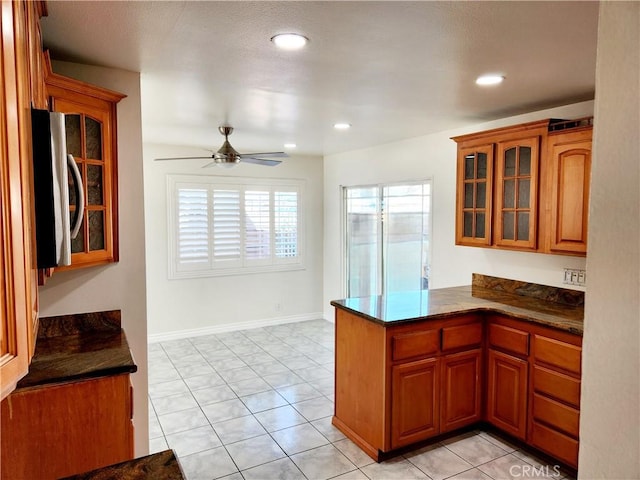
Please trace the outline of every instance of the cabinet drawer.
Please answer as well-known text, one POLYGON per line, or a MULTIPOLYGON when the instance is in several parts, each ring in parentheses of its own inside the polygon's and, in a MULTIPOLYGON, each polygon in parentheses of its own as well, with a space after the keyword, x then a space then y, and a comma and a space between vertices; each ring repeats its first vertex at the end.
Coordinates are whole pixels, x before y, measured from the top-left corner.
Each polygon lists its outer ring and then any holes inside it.
POLYGON ((491 346, 519 355, 527 356, 529 352, 529 333, 506 326, 494 324, 489 324, 489 342, 491 346))
POLYGON ((578 408, 580 404, 580 390, 581 382, 576 378, 535 365, 533 369, 533 383, 534 391, 548 395, 578 408))
POLYGON ((569 344, 561 341, 546 337, 534 335, 534 357, 536 361, 560 368, 578 375, 581 373, 581 347, 569 344))
POLYGON ((579 433, 579 411, 549 398, 538 394, 534 394, 533 399, 533 415, 534 421, 539 421, 549 425, 573 437, 578 437, 579 433))
POLYGON ((475 347, 481 344, 483 335, 482 328, 482 323, 479 322, 470 324, 448 327, 444 327, 442 330, 442 350, 450 350, 467 347, 475 347))
POLYGON ((392 359, 395 361, 437 353, 439 349, 439 329, 430 330, 394 335, 392 339, 392 359))
POLYGON ((579 442, 572 438, 557 431, 540 424, 532 421, 531 440, 532 445, 548 453, 554 457, 565 462, 572 467, 577 468, 578 462, 578 454, 579 442))

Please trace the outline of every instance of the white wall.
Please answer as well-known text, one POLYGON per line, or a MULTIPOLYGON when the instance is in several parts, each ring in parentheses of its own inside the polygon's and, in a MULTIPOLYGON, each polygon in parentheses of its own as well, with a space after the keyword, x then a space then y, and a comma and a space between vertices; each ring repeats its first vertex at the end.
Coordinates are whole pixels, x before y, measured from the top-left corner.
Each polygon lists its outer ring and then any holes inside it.
POLYGON ((581 405, 579 478, 640 479, 640 157, 640 2, 601 2, 600 7, 597 56, 594 143, 591 191, 588 268, 590 277, 585 309, 585 331, 583 341, 583 372, 581 405))
POLYGON ((109 266, 88 268, 75 271, 56 272, 40 290, 40 315, 44 317, 56 315, 120 309, 122 313, 122 324, 128 339, 138 370, 132 377, 134 399, 135 455, 139 456, 148 453, 147 349, 147 325, 145 279, 144 234, 141 115, 140 108, 140 77, 138 73, 54 61, 54 70, 58 73, 117 91, 128 95, 118 105, 118 165, 120 262, 109 266))
MULTIPOLYGON (((322 172, 322 157, 292 156, 276 167, 266 167, 241 163, 232 169, 200 168, 208 162, 199 160, 155 162, 154 158, 208 155, 200 149, 144 143, 144 162, 148 311, 148 330, 151 341, 289 321, 322 318, 322 243, 323 239, 322 172), (167 183, 166 178, 169 173, 302 179, 307 181, 302 195, 305 211, 305 270, 189 279, 168 279, 167 183)), ((222 138, 212 132, 212 142, 222 138)))
POLYGON ((325 318, 333 318, 333 313, 329 301, 344 297, 341 281, 342 265, 340 261, 342 244, 341 229, 341 208, 340 187, 345 186, 432 178, 433 184, 433 235, 430 286, 438 288, 470 284, 474 272, 554 286, 566 287, 562 284, 564 267, 585 268, 585 258, 455 246, 456 144, 449 137, 530 121, 548 118, 575 118, 591 115, 593 111, 593 101, 567 106, 470 126, 463 129, 452 130, 360 150, 325 157, 324 168, 325 215, 324 272, 324 304, 325 318))

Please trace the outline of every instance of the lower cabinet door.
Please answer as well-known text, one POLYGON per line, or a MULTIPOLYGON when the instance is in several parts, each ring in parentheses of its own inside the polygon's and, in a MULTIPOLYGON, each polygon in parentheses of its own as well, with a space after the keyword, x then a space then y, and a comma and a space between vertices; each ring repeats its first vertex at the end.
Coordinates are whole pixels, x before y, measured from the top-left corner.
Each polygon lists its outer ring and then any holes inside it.
POLYGON ((396 448, 426 439, 439 433, 439 394, 439 358, 429 358, 392 367, 391 442, 392 448, 396 448))
POLYGON ((520 439, 525 439, 526 435, 527 403, 527 381, 528 365, 527 361, 490 349, 488 353, 487 406, 487 421, 502 430, 520 439))
POLYGON ((133 432, 131 418, 132 408, 131 404, 129 374, 118 375, 39 387, 15 391, 1 402, 2 441, 0 447, 0 477, 4 480, 52 480, 89 471, 133 458, 133 432))
POLYGON ((441 420, 440 431, 445 432, 466 426, 481 420, 481 400, 482 396, 481 385, 481 366, 482 352, 480 348, 470 351, 447 355, 441 359, 442 366, 441 395, 441 420))

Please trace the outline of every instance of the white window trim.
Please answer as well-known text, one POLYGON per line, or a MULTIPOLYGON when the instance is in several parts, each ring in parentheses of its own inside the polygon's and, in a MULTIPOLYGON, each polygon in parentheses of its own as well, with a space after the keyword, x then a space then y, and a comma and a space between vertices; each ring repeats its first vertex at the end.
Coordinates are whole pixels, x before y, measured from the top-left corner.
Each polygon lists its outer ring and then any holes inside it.
MULTIPOLYGON (((300 179, 253 178, 249 177, 207 176, 167 174, 167 201, 168 279, 180 279, 210 277, 304 270, 305 266, 305 247, 306 243, 305 228, 305 201, 304 196, 306 181, 300 179), (264 188, 269 190, 272 198, 275 191, 280 187, 285 191, 297 191, 297 246, 298 256, 291 258, 280 258, 277 263, 266 264, 260 260, 243 261, 241 266, 237 263, 231 267, 215 267, 211 243, 209 247, 209 259, 206 264, 195 265, 186 270, 180 268, 178 260, 178 186, 187 186, 195 188, 206 188, 211 189, 215 186, 222 186, 244 190, 254 188, 264 188)), ((271 215, 270 222, 271 252, 274 252, 274 215, 271 215)), ((244 201, 241 201, 241 212, 244 212, 244 201)), ((241 247, 244 252, 244 234, 241 247)))

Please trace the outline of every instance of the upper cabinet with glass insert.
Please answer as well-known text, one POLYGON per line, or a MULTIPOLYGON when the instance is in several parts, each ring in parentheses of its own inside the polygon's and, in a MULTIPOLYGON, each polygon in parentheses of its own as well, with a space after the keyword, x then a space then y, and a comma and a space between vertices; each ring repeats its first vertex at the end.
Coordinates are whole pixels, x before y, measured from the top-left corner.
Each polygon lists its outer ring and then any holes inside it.
POLYGON ((588 202, 590 136, 586 138, 587 133, 576 133, 585 130, 581 120, 570 123, 547 119, 453 138, 458 143, 457 169, 456 244, 576 255, 586 255, 586 214, 588 202), (561 124, 562 133, 551 132, 561 124))
MULTIPOLYGON (((73 156, 78 166, 83 186, 84 218, 77 235, 71 242, 71 266, 56 268, 62 270, 105 264, 118 261, 118 217, 116 104, 126 96, 121 94, 53 73, 47 58, 46 86, 50 110, 65 114, 67 152, 73 156)), ((70 176, 69 210, 72 222, 79 208, 78 202, 81 198, 77 196, 73 178, 70 176)))
POLYGON ((493 156, 494 149, 492 144, 463 148, 459 148, 458 157, 458 177, 457 206, 458 214, 456 220, 456 243, 466 245, 491 245, 492 196, 493 174, 493 156))
POLYGON ((539 153, 541 138, 538 134, 524 139, 511 140, 498 143, 496 161, 496 180, 495 185, 496 207, 494 222, 495 226, 495 245, 503 247, 512 247, 533 249, 537 247, 536 227, 537 223, 537 201, 539 153))

